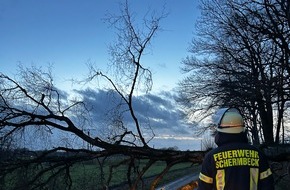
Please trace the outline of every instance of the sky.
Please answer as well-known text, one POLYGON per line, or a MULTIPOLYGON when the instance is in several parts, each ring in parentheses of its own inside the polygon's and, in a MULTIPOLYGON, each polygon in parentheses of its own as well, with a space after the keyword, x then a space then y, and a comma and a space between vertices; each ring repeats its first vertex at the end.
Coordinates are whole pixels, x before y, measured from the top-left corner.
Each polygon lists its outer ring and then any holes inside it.
MULTIPOLYGON (((66 90, 73 88, 69 82, 71 78, 82 78, 89 73, 87 63, 94 63, 100 68, 105 70, 110 59, 108 52, 108 48, 109 44, 114 42, 115 32, 103 19, 107 13, 119 14, 121 0, 52 0, 48 1, 42 0, 0 0, 0 72, 12 76, 16 73, 17 67, 20 63, 28 67, 33 65, 45 68, 52 64, 52 72, 55 79, 55 85, 62 90, 66 90)), ((163 98, 169 98, 165 94, 173 91, 177 84, 183 77, 180 69, 182 60, 189 54, 187 50, 194 35, 194 28, 195 22, 199 15, 198 4, 198 0, 183 0, 179 1, 173 0, 129 0, 128 2, 132 11, 138 15, 143 13, 150 8, 161 12, 163 8, 170 13, 160 24, 163 30, 153 39, 149 54, 145 56, 144 60, 153 73, 153 81, 152 98, 155 97, 156 110, 167 127, 163 127, 163 134, 156 137, 156 142, 153 146, 163 147, 176 145, 181 149, 192 149, 192 143, 200 141, 192 138, 192 133, 191 129, 184 126, 177 116, 179 114, 173 99, 167 102, 169 107, 164 106, 163 98), (171 110, 158 109, 162 105, 171 110)), ((84 97, 88 96, 86 89, 82 89, 82 93, 84 97)))

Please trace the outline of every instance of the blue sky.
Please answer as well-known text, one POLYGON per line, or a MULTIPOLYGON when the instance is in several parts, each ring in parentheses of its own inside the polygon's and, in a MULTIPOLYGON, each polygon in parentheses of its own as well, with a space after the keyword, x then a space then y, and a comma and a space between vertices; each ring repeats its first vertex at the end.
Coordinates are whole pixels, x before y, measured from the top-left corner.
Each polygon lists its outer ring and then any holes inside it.
MULTIPOLYGON (((111 28, 102 20, 107 12, 118 14, 119 8, 119 0, 52 0, 48 1, 42 0, 0 0, 0 56, 1 70, 10 73, 14 71, 18 63, 20 62, 26 65, 44 65, 53 64, 54 68, 53 70, 56 76, 60 81, 80 74, 81 70, 84 76, 87 72, 86 62, 94 62, 104 69, 108 61, 108 45, 113 42, 115 31, 111 28)), ((147 7, 161 12, 164 4, 170 15, 161 22, 161 26, 164 30, 157 35, 152 44, 151 53, 145 58, 153 72, 153 78, 155 84, 153 88, 157 90, 161 88, 168 89, 175 85, 178 80, 182 77, 179 69, 181 60, 187 55, 187 48, 193 36, 194 28, 194 23, 198 15, 197 4, 198 1, 186 0, 179 1, 173 0, 149 0, 143 1, 129 0, 131 8, 137 14, 143 14, 147 7)))
MULTIPOLYGON (((96 63, 100 69, 105 69, 109 60, 108 49, 108 45, 114 41, 114 30, 108 27, 108 24, 102 20, 107 12, 117 14, 120 9, 119 2, 125 2, 120 0, 36 0, 0 0, 0 71, 8 75, 12 75, 16 73, 17 65, 21 63, 28 66, 33 65, 45 67, 52 63, 53 66, 52 71, 56 81, 56 86, 63 89, 69 88, 69 84, 65 81, 73 77, 82 78, 88 74, 87 62, 96 63)), ((153 39, 150 54, 146 55, 144 60, 151 69, 153 74, 153 92, 159 94, 165 90, 169 91, 176 86, 177 82, 183 77, 180 71, 180 61, 188 55, 187 49, 191 40, 194 35, 194 25, 199 13, 197 8, 198 4, 198 0, 183 0, 179 1, 175 0, 129 0, 129 5, 132 11, 141 16, 149 8, 156 10, 157 12, 162 10, 164 5, 169 14, 161 23, 162 31, 153 39)), ((188 132, 187 136, 191 136, 188 132)))

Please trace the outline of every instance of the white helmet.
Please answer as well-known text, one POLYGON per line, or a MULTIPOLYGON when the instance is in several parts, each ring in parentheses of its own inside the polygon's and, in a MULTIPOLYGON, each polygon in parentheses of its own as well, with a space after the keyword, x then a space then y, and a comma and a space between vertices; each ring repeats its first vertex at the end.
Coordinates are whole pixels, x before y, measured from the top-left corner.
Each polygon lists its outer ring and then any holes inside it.
POLYGON ((232 134, 244 132, 244 124, 242 116, 239 110, 235 108, 221 108, 223 109, 219 109, 213 117, 213 120, 214 122, 217 126, 217 131, 225 133, 234 133, 232 134))

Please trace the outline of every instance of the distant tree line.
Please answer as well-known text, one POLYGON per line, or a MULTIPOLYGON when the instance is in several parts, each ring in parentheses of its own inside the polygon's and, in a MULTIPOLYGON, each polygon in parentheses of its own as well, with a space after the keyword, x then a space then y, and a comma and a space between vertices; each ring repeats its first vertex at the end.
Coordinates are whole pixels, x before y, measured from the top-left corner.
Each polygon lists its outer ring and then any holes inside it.
POLYGON ((211 114, 219 107, 232 106, 240 108, 245 116, 246 125, 254 144, 266 143, 264 144, 285 143, 285 138, 289 138, 290 90, 290 64, 289 60, 290 52, 289 48, 290 38, 290 8, 290 2, 286 0, 240 0, 236 1, 222 0, 201 0, 201 16, 199 20, 196 24, 197 32, 197 36, 191 41, 190 52, 192 54, 183 60, 183 71, 188 75, 179 84, 180 101, 186 110, 186 115, 189 120, 196 113, 201 113, 205 117, 211 114))

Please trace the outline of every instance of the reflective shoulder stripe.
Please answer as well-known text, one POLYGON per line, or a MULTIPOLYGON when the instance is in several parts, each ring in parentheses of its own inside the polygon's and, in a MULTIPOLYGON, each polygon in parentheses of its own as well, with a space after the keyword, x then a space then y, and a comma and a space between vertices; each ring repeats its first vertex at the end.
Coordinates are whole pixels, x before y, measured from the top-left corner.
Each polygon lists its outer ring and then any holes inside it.
POLYGON ((272 173, 270 168, 269 168, 265 171, 260 173, 260 178, 261 180, 266 178, 270 176, 272 173))
POLYGON ((201 173, 200 172, 199 177, 200 180, 205 182, 206 183, 212 184, 213 182, 213 178, 207 176, 201 173))

